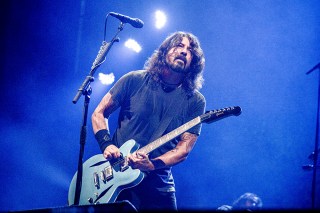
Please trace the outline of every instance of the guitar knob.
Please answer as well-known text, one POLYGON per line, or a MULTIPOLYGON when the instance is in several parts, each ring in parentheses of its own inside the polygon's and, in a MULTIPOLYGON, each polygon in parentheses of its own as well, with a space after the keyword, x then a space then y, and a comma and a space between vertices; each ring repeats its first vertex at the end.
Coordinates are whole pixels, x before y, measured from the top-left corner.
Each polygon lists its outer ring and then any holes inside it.
POLYGON ((88 202, 91 204, 93 204, 93 198, 89 197, 91 198, 88 198, 88 202))

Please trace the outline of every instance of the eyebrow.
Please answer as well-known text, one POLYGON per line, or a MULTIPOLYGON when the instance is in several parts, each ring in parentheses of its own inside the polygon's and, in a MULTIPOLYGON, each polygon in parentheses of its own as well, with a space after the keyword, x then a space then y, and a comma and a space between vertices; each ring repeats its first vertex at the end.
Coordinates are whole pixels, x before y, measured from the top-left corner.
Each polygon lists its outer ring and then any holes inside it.
MULTIPOLYGON (((192 43, 189 44, 187 49, 191 51, 194 49, 191 44, 192 43)), ((181 43, 183 46, 187 46, 183 43, 182 42, 182 41, 176 44, 178 45, 175 46, 179 46, 181 43)))

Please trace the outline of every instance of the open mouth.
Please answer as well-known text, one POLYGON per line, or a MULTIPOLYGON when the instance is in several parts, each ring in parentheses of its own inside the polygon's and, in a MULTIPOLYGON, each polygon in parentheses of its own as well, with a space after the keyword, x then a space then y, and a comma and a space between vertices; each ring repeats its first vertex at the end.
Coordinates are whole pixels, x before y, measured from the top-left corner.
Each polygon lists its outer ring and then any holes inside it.
POLYGON ((186 64, 186 59, 183 57, 179 56, 175 58, 176 61, 180 61, 184 63, 182 64, 186 64))

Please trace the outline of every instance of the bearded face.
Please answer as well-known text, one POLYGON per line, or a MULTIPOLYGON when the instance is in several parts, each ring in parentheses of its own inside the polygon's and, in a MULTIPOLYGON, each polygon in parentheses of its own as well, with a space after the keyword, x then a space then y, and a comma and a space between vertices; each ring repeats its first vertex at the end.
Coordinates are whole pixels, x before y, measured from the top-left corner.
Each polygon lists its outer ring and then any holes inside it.
POLYGON ((189 38, 183 37, 182 41, 176 46, 172 47, 168 52, 167 56, 166 57, 166 62, 170 69, 175 72, 182 73, 186 73, 189 71, 190 65, 192 58, 190 43, 188 39, 189 38))
POLYGON ((168 59, 168 56, 166 59, 167 64, 172 71, 180 73, 184 73, 187 72, 186 65, 187 62, 185 57, 183 56, 177 56, 175 57, 173 56, 174 59, 172 60, 168 59))

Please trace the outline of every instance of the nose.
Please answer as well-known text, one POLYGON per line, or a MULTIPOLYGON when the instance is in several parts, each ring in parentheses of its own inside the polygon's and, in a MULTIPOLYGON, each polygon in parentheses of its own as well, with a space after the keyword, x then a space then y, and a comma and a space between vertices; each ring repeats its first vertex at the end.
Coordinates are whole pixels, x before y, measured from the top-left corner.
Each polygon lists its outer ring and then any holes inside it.
POLYGON ((184 50, 183 49, 180 53, 181 55, 186 56, 187 56, 187 52, 184 50))

